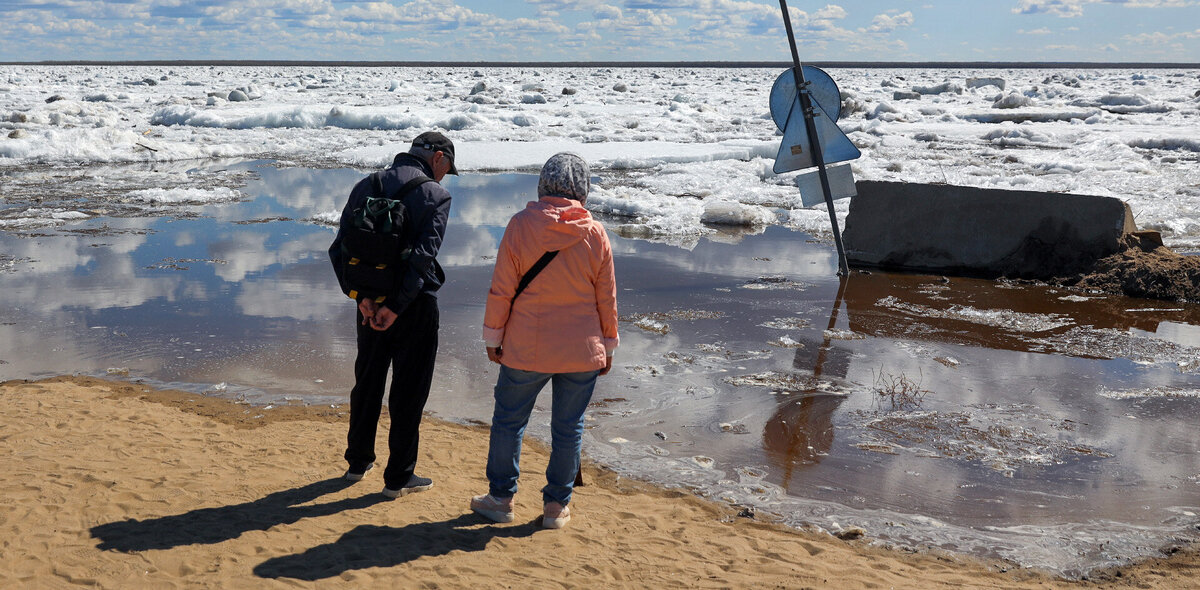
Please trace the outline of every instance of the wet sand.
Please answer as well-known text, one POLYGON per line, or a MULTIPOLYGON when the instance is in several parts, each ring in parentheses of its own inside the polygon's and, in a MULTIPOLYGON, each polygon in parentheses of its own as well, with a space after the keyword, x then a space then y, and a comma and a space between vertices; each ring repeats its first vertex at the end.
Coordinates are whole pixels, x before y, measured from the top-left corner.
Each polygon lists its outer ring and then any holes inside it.
POLYGON ((484 489, 485 430, 427 419, 423 427, 419 472, 436 480, 434 490, 392 501, 382 498, 377 470, 355 485, 340 479, 345 407, 290 406, 268 409, 180 392, 152 390, 142 385, 80 377, 0 383, 0 445, 6 476, 0 483, 0 587, 13 588, 88 586, 107 588, 150 587, 542 587, 1021 588, 1080 587, 1199 588, 1200 555, 1188 548, 1167 559, 1094 574, 1092 581, 1070 582, 993 563, 922 553, 894 552, 773 524, 765 514, 747 518, 732 507, 620 477, 590 465, 573 504, 575 517, 565 530, 553 531, 538 528, 538 481, 548 456, 540 444, 527 444, 515 523, 494 525, 466 510, 467 497, 484 489))

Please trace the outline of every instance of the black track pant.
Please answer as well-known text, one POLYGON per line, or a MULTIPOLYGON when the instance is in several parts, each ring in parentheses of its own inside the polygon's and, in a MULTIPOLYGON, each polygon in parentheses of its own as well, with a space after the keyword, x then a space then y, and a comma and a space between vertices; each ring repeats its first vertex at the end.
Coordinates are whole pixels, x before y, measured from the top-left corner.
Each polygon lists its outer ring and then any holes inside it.
POLYGON ((420 420, 430 391, 438 344, 439 313, 436 297, 421 294, 404 311, 387 331, 380 332, 362 324, 362 316, 358 315, 357 336, 358 352, 355 364, 356 383, 351 392, 350 422, 345 457, 351 468, 361 468, 376 460, 374 445, 388 370, 392 366, 392 383, 389 391, 388 404, 391 427, 388 440, 389 456, 383 482, 388 488, 397 489, 405 484, 414 471, 418 453, 420 420))

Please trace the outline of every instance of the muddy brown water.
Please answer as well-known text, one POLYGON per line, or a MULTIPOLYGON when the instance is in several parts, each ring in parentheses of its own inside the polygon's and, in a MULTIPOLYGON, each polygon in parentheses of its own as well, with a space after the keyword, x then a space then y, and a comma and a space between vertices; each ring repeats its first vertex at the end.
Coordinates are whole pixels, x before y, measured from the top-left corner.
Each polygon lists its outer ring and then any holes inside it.
MULTIPOLYGON (((943 549, 1007 560, 1072 576, 1197 538, 1200 513, 1200 306, 1056 289, 1045 285, 859 271, 840 282, 831 245, 782 227, 748 230, 714 228, 699 239, 628 238, 611 231, 618 275, 622 341, 612 375, 601 379, 590 415, 586 453, 623 473, 692 489, 798 525, 833 531, 859 525, 879 544, 943 549)), ((244 182, 242 202, 151 206, 122 200, 120 190, 92 190, 86 175, 49 184, 9 170, 0 185, 0 221, 34 217, 52 207, 86 212, 86 219, 30 225, 0 224, 0 379, 75 373, 117 376, 258 403, 344 403, 351 383, 353 306, 338 293, 325 252, 334 231, 308 218, 338 209, 361 171, 285 168, 245 161, 192 172, 244 182)), ((441 294, 442 342, 430 411, 449 420, 488 421, 495 368, 487 363, 478 334, 493 256, 507 218, 535 194, 536 176, 494 175, 449 179, 455 207, 442 255, 449 279, 441 294)), ((530 434, 545 437, 546 408, 539 405, 530 434)), ((536 473, 524 490, 537 490, 536 473)), ((630 220, 608 219, 614 229, 630 220)))

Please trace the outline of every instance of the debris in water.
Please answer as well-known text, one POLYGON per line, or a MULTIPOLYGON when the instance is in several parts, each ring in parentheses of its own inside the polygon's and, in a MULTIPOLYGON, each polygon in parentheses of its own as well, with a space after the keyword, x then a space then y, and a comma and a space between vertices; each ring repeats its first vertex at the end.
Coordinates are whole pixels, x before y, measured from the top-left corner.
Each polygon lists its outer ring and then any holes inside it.
POLYGON ((782 276, 761 276, 742 285, 742 288, 749 289, 786 289, 803 290, 807 289, 810 285, 792 280, 782 276))
POLYGON ((674 364, 693 364, 695 361, 695 357, 678 353, 674 351, 669 351, 663 355, 663 358, 674 364))
POLYGON ((772 371, 762 373, 747 375, 727 377, 723 379, 726 383, 736 386, 751 386, 766 387, 776 391, 807 391, 815 389, 817 384, 817 379, 811 375, 796 373, 783 373, 772 371))
POLYGON ((784 330, 796 330, 808 327, 811 323, 808 319, 801 317, 786 317, 784 318, 777 318, 773 320, 765 322, 759 324, 759 326, 775 329, 784 330))
POLYGON ((1016 332, 1033 333, 1050 331, 1075 325, 1070 317, 1059 314, 1036 314, 1024 313, 1003 309, 984 310, 962 305, 953 305, 946 309, 941 309, 905 302, 894 296, 888 296, 876 302, 876 306, 891 309, 927 319, 934 318, 957 320, 996 327, 1016 332))
POLYGON ((739 423, 720 423, 719 427, 722 432, 737 434, 745 434, 749 433, 749 429, 745 424, 739 423))
POLYGON ((1102 385, 1097 393, 1102 397, 1118 400, 1145 398, 1193 398, 1200 397, 1200 389, 1160 386, 1119 390, 1111 390, 1102 385))
POLYGON ((858 340, 865 339, 865 335, 848 330, 825 330, 823 333, 823 337, 833 340, 858 340))
POLYGON ((674 321, 681 320, 686 321, 706 319, 718 319, 726 316, 725 312, 693 309, 685 309, 681 310, 673 310, 665 312, 656 312, 632 314, 618 317, 620 321, 631 322, 635 322, 640 319, 647 318, 659 321, 674 321))
POLYGON ((884 373, 882 367, 876 375, 873 370, 874 380, 872 391, 877 394, 876 400, 887 400, 892 410, 903 409, 912 409, 919 408, 925 396, 931 392, 920 387, 921 381, 913 381, 904 374, 898 376, 884 373))
POLYGON ((1012 478, 1020 467, 1040 467, 1061 464, 1073 459, 1113 457, 1111 453, 1068 439, 1058 427, 1055 419, 1033 413, 1026 405, 1007 409, 993 407, 988 415, 976 416, 966 412, 940 412, 934 411, 896 412, 883 415, 862 411, 851 412, 850 417, 863 419, 864 440, 854 445, 863 450, 893 454, 906 451, 926 457, 964 460, 981 464, 1012 478), (1005 416, 1005 411, 1011 412, 1012 417, 1005 416), (1028 424, 1032 420, 1043 424, 1028 424))
POLYGON ((793 339, 786 335, 784 335, 772 341, 768 342, 770 345, 783 348, 804 348, 805 345, 793 339))
POLYGON ((670 325, 646 317, 642 317, 633 322, 635 326, 648 332, 656 333, 662 335, 669 333, 670 329, 670 325))

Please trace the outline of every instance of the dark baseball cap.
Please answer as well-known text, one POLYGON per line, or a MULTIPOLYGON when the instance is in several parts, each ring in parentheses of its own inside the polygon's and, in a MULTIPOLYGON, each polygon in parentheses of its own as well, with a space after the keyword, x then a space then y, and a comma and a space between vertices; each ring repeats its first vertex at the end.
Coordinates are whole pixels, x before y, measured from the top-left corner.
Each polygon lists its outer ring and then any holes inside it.
POLYGON ((410 153, 424 153, 431 156, 434 152, 441 151, 450 159, 450 167, 448 173, 454 175, 459 175, 454 162, 455 158, 454 144, 440 132, 432 131, 428 131, 417 136, 413 141, 410 149, 410 153))

